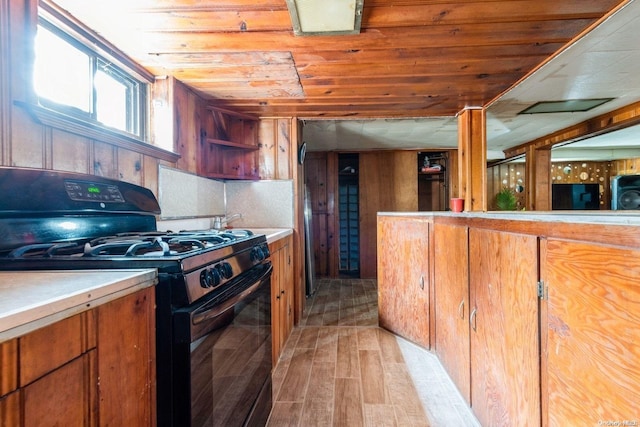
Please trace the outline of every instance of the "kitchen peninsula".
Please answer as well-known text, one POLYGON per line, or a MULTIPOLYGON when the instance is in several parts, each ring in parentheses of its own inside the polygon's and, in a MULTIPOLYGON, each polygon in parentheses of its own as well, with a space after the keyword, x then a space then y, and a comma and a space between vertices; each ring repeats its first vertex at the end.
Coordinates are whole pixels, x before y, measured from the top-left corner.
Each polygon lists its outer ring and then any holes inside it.
POLYGON ((381 326, 434 350, 482 425, 570 425, 580 420, 589 426, 615 419, 640 422, 636 398, 640 385, 640 351, 636 341, 640 323, 640 215, 627 213, 565 213, 533 212, 495 213, 378 213, 378 251, 379 313, 381 326), (415 241, 420 244, 406 245, 405 241, 415 241))

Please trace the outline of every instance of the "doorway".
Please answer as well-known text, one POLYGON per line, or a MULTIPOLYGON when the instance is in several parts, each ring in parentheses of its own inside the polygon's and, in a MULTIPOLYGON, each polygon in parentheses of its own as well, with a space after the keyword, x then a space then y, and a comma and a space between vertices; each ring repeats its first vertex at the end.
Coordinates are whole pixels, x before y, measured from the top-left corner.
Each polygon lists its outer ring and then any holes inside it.
POLYGON ((359 240, 360 236, 359 227, 359 181, 358 177, 359 165, 359 158, 358 154, 339 154, 338 159, 338 196, 339 218, 339 274, 342 276, 359 277, 360 269, 359 260, 360 256, 359 251, 359 240))

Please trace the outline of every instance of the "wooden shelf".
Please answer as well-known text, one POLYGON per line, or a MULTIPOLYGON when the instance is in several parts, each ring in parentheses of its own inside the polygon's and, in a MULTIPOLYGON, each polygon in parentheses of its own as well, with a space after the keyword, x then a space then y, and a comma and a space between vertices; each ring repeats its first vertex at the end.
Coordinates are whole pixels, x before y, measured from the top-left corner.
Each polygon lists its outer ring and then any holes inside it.
POLYGON ((259 118, 211 106, 207 106, 205 118, 202 122, 199 164, 199 175, 215 179, 240 179, 259 180, 259 118))
POLYGON ((257 175, 235 175, 219 173, 206 173, 205 177, 213 179, 220 179, 227 180, 227 179, 231 180, 235 179, 236 180, 240 179, 245 180, 258 180, 261 178, 257 175))
POLYGON ((236 142, 211 138, 205 138, 205 141, 210 144, 213 144, 230 148, 245 150, 250 151, 258 150, 260 148, 255 145, 251 145, 243 143, 236 142))

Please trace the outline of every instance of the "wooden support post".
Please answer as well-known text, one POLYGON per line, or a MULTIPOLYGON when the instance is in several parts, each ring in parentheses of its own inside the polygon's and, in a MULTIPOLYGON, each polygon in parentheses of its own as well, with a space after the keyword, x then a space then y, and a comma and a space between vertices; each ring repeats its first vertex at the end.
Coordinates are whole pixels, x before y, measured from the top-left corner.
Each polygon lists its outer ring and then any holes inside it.
POLYGON ((551 210, 551 189, 550 185, 551 157, 551 150, 547 148, 539 149, 532 145, 527 147, 526 156, 526 180, 525 184, 526 198, 525 205, 527 210, 551 210))
POLYGON ((487 211, 486 176, 487 165, 486 120, 485 109, 465 109, 458 114, 458 161, 459 193, 457 197, 465 198, 465 211, 487 211))

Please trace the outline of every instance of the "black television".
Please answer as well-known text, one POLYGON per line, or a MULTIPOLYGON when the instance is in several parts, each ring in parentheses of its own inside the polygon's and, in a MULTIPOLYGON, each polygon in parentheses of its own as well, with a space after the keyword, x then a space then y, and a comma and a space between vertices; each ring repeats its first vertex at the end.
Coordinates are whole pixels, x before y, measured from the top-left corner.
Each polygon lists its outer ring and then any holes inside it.
POLYGON ((599 184, 595 183, 560 183, 552 185, 552 210, 596 210, 600 209, 599 196, 599 184))

